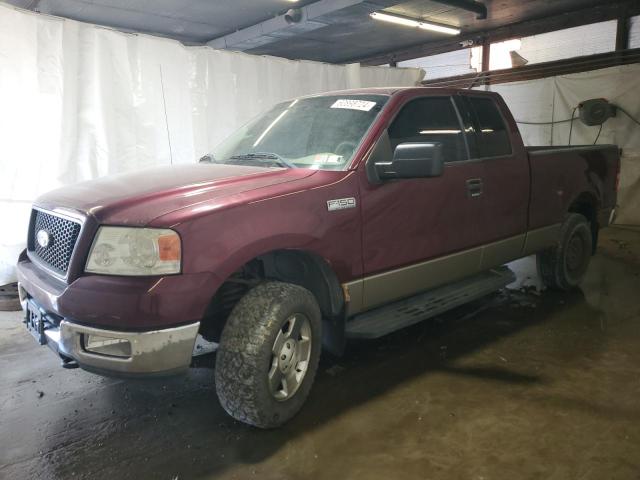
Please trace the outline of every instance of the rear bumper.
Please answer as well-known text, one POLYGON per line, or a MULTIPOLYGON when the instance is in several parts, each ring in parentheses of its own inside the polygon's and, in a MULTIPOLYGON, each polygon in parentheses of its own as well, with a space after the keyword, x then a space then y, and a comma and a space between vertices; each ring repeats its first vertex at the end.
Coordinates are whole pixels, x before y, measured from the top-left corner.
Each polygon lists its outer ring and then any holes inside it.
POLYGON ((607 225, 609 225, 613 224, 614 221, 616 216, 616 208, 612 208, 611 210, 608 218, 607 225))
POLYGON ((613 223, 616 213, 616 207, 611 207, 609 208, 602 208, 598 210, 597 217, 598 227, 602 228, 606 227, 613 223))

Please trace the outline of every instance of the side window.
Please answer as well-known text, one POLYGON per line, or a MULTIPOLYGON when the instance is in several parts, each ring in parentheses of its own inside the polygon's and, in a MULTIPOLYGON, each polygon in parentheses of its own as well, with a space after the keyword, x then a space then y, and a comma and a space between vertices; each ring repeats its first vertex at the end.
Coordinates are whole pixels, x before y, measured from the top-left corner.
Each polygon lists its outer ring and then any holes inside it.
POLYGON ((399 143, 412 142, 440 142, 443 146, 444 158, 445 162, 453 162, 467 159, 467 154, 461 127, 450 97, 429 97, 413 100, 404 106, 388 130, 392 151, 399 143))
POLYGON ((468 96, 469 104, 474 114, 477 126, 476 137, 476 146, 479 158, 499 156, 511 154, 512 150, 507 129, 503 119, 494 100, 490 98, 468 96))

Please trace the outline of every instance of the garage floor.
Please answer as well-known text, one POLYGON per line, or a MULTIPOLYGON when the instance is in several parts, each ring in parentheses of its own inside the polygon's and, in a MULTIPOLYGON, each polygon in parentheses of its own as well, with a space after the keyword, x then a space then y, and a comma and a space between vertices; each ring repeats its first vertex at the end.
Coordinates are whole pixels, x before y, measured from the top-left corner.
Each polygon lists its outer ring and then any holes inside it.
MULTIPOLYGON (((46 347, 38 347, 22 327, 20 313, 0 313, 0 478, 116 478, 120 479, 255 478, 459 479, 539 478, 544 479, 640 479, 640 231, 610 228, 605 233, 582 290, 566 294, 546 292, 538 296, 532 288, 506 292, 377 341, 352 345, 347 356, 334 362, 324 361, 310 398, 300 415, 279 431, 257 431, 229 419, 218 404, 213 387, 212 357, 185 376, 167 380, 128 382, 98 377, 79 370, 63 371, 46 347)), ((526 259, 515 264, 521 282, 536 282, 532 259, 526 259)))

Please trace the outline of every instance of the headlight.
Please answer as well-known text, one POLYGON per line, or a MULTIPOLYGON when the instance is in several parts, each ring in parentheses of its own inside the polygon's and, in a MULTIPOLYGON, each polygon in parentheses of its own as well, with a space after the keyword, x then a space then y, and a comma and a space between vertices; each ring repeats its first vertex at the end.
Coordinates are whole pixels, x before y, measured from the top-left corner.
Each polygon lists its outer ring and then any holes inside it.
POLYGON ((137 276, 171 274, 180 273, 181 259, 181 244, 179 236, 175 231, 169 229, 137 228, 104 226, 99 228, 93 242, 85 268, 85 272, 118 275, 128 275, 137 276))

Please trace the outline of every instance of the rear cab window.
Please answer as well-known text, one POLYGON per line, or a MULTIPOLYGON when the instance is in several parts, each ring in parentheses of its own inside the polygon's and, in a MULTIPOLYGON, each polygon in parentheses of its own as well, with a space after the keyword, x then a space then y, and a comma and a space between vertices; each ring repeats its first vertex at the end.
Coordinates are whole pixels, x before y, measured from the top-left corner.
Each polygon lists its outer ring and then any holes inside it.
POLYGON ((511 155, 512 151, 509 133, 504 119, 496 103, 494 98, 469 95, 459 95, 456 101, 463 120, 472 158, 486 158, 511 155))

